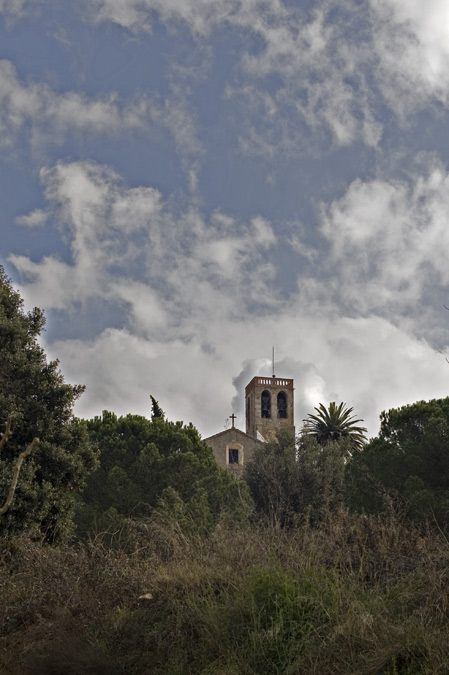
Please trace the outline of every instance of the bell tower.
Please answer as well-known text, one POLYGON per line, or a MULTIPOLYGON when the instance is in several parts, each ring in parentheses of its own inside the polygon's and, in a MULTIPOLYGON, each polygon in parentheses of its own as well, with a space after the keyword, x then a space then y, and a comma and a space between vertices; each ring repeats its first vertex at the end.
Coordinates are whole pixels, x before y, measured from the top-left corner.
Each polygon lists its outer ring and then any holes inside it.
POLYGON ((230 415, 233 426, 204 439, 213 452, 218 465, 229 471, 237 478, 242 476, 245 466, 252 458, 257 450, 264 447, 264 442, 275 438, 277 433, 284 429, 294 433, 294 392, 293 379, 276 378, 274 374, 274 347, 273 350, 273 377, 254 377, 245 388, 246 426, 246 433, 235 427, 235 414, 230 415))
POLYGON ((246 433, 255 438, 262 436, 264 440, 272 440, 280 429, 290 429, 294 432, 294 392, 293 379, 276 378, 274 373, 272 377, 254 377, 246 387, 245 392, 246 418, 246 433))

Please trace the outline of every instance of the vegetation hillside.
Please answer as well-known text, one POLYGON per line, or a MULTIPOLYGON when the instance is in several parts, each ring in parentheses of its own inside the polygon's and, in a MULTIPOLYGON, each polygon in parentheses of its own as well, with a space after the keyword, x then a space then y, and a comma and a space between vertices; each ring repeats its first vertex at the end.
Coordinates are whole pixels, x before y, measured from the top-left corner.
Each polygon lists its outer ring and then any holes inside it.
POLYGON ((153 396, 151 419, 131 414, 120 418, 110 412, 87 422, 73 417, 73 402, 83 389, 65 384, 55 362, 48 362, 37 340, 44 321, 40 310, 25 314, 20 298, 2 272, 0 276, 0 538, 0 675, 369 675, 411 675, 449 672, 449 399, 421 402, 382 414, 379 437, 367 441, 364 428, 344 403, 323 404, 309 414, 297 439, 285 433, 256 452, 241 481, 217 467, 212 454, 193 426, 169 421, 153 396))

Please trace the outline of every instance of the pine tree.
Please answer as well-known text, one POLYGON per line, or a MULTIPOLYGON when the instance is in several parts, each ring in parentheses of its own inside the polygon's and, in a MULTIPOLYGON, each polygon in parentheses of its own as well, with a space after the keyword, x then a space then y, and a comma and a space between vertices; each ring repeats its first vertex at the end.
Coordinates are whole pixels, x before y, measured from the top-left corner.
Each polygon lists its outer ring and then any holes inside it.
POLYGON ((160 418, 165 419, 165 414, 164 412, 159 405, 159 403, 151 394, 150 396, 152 403, 152 414, 151 419, 153 420, 156 418, 160 418))

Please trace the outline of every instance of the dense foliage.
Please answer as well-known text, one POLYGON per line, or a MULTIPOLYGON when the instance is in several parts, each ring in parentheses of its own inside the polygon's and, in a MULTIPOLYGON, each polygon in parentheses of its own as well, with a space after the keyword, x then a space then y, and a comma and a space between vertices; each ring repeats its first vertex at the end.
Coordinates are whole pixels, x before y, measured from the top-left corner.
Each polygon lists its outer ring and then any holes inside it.
POLYGON ((293 433, 285 432, 278 434, 276 439, 266 443, 261 447, 255 449, 252 460, 245 465, 244 478, 250 489, 256 511, 266 517, 271 524, 278 525, 284 525, 291 522, 297 512, 300 501, 301 478, 296 458, 295 439, 293 433))
POLYGON ((0 482, 0 494, 3 501, 8 493, 16 458, 36 436, 41 441, 23 463, 18 484, 11 507, 1 520, 2 533, 22 531, 40 532, 48 539, 66 537, 71 530, 75 493, 82 488, 86 477, 96 464, 96 457, 85 429, 73 415, 72 409, 75 401, 83 391, 83 387, 65 383, 59 370, 57 361, 49 361, 37 341, 45 322, 43 313, 37 308, 26 314, 21 297, 11 286, 3 271, 0 267, 0 422, 4 430, 8 417, 12 417, 12 435, 2 450, 0 482))
POLYGON ((100 450, 100 466, 88 479, 78 517, 80 531, 94 528, 108 529, 128 518, 141 519, 148 516, 162 501, 168 509, 179 511, 206 530, 227 512, 236 521, 252 507, 246 485, 237 483, 231 475, 218 467, 212 453, 193 426, 165 420, 163 415, 154 415, 151 421, 137 414, 120 417, 106 411, 100 416, 84 423, 91 439, 100 450))
POLYGON ((271 441, 255 451, 252 461, 246 464, 244 476, 250 488, 257 514, 272 524, 284 526, 294 526, 306 521, 316 523, 323 519, 330 509, 335 509, 343 503, 343 484, 346 458, 351 447, 351 439, 344 438, 321 446, 314 437, 306 433, 299 435, 297 439, 290 433, 280 433, 276 440, 271 441))
POLYGON ((355 508, 369 512, 376 512, 391 507, 402 510, 410 517, 421 520, 436 519, 440 525, 449 525, 449 398, 427 401, 423 401, 381 413, 380 434, 365 446, 362 452, 357 454, 347 466, 347 487, 349 504, 355 508))

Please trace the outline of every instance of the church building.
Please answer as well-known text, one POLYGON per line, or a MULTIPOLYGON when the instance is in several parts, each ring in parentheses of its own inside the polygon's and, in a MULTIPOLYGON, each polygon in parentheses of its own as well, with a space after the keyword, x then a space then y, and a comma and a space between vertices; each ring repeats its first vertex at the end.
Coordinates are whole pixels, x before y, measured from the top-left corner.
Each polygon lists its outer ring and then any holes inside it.
POLYGON ((205 439, 208 446, 212 448, 216 460, 220 467, 230 470, 237 477, 242 474, 245 463, 251 459, 254 451, 257 447, 262 447, 266 441, 275 439, 276 433, 282 429, 290 429, 294 432, 294 392, 293 379, 276 378, 274 374, 272 377, 254 377, 245 388, 246 433, 234 427, 235 415, 231 415, 232 427, 205 439))

